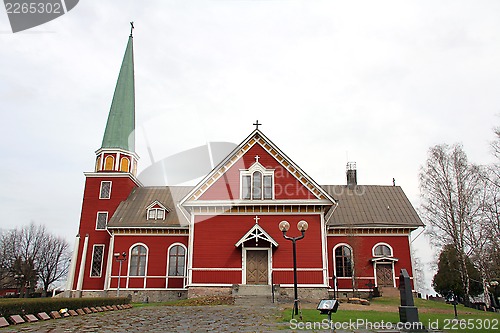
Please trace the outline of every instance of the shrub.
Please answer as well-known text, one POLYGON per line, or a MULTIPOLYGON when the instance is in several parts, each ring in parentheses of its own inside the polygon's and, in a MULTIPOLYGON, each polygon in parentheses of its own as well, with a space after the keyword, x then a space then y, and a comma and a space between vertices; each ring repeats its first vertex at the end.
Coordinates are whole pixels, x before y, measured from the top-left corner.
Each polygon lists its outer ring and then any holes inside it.
POLYGON ((44 298, 28 299, 30 298, 4 299, 0 300, 0 317, 6 317, 17 314, 21 315, 28 314, 35 314, 41 312, 49 313, 51 311, 57 311, 63 308, 76 309, 87 307, 91 307, 109 305, 129 304, 130 300, 126 297, 111 297, 107 298, 44 298))

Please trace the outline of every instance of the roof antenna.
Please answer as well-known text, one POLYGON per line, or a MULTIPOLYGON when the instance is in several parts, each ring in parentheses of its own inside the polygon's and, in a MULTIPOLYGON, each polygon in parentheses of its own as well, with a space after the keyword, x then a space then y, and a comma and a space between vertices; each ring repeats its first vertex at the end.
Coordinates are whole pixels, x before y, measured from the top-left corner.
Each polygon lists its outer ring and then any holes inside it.
POLYGON ((134 22, 132 22, 134 21, 130 22, 131 27, 130 32, 130 37, 133 37, 133 33, 132 35, 134 27, 134 22))
POLYGON ((395 178, 392 179, 393 183, 393 186, 396 186, 396 182, 395 178))

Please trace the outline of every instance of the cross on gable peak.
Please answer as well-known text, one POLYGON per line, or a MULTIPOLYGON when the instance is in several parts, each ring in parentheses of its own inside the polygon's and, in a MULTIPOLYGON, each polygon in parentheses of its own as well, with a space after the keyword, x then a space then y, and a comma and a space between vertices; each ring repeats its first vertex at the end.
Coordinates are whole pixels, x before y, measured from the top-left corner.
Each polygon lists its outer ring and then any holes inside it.
POLYGON ((257 119, 255 123, 252 124, 257 127, 256 128, 258 131, 258 127, 263 124, 259 123, 259 122, 257 119))
POLYGON ((255 156, 255 161, 258 162, 259 162, 260 156, 258 155, 255 156))
POLYGON ((254 219, 256 223, 257 224, 259 223, 257 222, 261 219, 257 216, 256 215, 254 219))

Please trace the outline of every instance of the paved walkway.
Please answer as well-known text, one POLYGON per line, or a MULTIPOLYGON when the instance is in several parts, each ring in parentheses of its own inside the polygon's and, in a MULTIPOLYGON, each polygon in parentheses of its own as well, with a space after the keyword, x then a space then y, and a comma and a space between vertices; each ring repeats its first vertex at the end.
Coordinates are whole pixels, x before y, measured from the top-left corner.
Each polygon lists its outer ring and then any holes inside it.
POLYGON ((0 329, 0 333, 9 332, 48 332, 52 333, 69 332, 97 332, 101 333, 116 332, 145 332, 149 333, 164 332, 283 332, 285 325, 275 322, 280 311, 277 307, 219 306, 146 306, 124 310, 99 313, 34 323, 28 323, 0 329))
MULTIPOLYGON (((278 322, 277 319, 281 314, 282 309, 275 306, 258 306, 238 305, 216 306, 156 306, 152 305, 124 310, 104 312, 34 323, 27 323, 16 326, 11 326, 4 328, 0 328, 0 333, 13 332, 36 332, 53 333, 80 332, 84 333, 97 332, 101 333, 122 332, 127 333, 144 332, 148 333, 179 332, 185 333, 198 332, 273 332, 281 333, 286 332, 331 332, 330 330, 318 329, 309 330, 305 327, 293 327, 288 323, 278 322)), ((353 329, 337 329, 335 333, 345 333, 352 332, 361 333, 376 332, 377 330, 353 329)), ((381 330, 377 332, 389 332, 394 333, 399 332, 394 330, 381 330)))

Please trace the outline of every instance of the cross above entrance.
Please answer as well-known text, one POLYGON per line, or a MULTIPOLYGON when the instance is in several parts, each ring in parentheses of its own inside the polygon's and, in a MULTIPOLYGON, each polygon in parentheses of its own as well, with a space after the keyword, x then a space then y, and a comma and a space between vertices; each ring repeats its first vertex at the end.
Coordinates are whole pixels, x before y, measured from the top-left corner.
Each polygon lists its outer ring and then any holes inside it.
POLYGON ((254 219, 256 223, 257 224, 259 223, 257 222, 261 219, 257 216, 256 215, 254 219))
POLYGON ((255 125, 257 130, 258 130, 258 126, 263 125, 260 123, 259 122, 257 119, 256 122, 252 125, 255 125))
POLYGON ((258 155, 255 156, 255 161, 258 162, 259 162, 260 156, 258 155))

